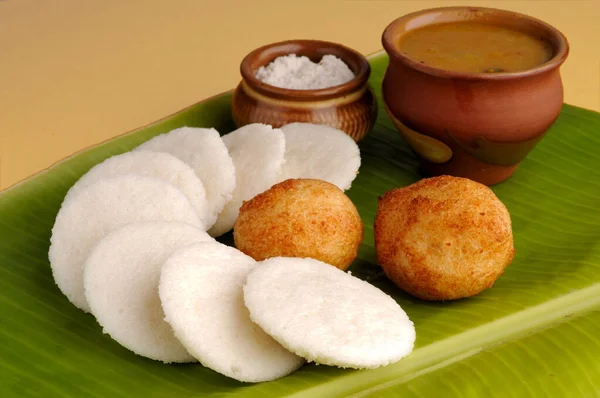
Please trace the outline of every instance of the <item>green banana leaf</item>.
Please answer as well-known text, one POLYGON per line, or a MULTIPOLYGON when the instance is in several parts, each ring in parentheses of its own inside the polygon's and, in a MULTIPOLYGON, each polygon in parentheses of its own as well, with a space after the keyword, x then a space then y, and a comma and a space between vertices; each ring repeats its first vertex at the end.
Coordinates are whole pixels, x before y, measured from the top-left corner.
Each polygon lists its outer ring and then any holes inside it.
MULTIPOLYGON (((360 144, 363 161, 359 174, 348 194, 357 206, 365 224, 365 240, 351 271, 395 297, 417 326, 417 343, 412 355, 388 367, 365 371, 346 370, 308 364, 288 377, 272 382, 252 385, 235 382, 197 364, 166 365, 134 355, 103 334, 93 317, 74 308, 54 285, 47 257, 51 227, 66 190, 88 169, 105 158, 128 150, 153 136, 184 125, 216 127, 222 134, 234 129, 230 115, 230 92, 189 107, 167 118, 84 151, 7 190, 0 195, 0 397, 188 397, 208 396, 265 397, 343 397, 347 396, 460 397, 507 397, 536 396, 578 397, 600 395, 600 133, 600 114, 566 105, 554 127, 509 180, 492 188, 512 213, 517 257, 493 287, 473 298, 453 302, 433 303, 420 301, 405 294, 388 282, 376 263, 372 227, 378 197, 388 190, 417 181, 415 158, 382 110, 372 133, 360 144)), ((381 53, 371 57, 372 73, 371 82, 378 95, 388 58, 381 53)))

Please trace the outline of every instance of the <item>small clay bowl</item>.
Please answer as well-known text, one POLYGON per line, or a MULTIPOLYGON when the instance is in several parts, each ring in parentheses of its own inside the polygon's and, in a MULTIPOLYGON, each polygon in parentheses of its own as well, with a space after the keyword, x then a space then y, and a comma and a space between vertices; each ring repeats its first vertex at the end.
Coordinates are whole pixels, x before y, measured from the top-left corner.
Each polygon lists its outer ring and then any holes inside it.
POLYGON ((477 7, 446 7, 419 11, 396 19, 383 32, 382 43, 391 60, 383 81, 382 94, 387 110, 397 128, 419 157, 423 173, 427 175, 447 174, 468 178, 491 186, 505 180, 513 173, 519 164, 543 137, 560 113, 563 102, 563 89, 559 68, 568 56, 569 48, 567 40, 557 29, 535 18, 509 11, 477 7), (475 21, 520 29, 551 44, 554 52, 550 60, 534 68, 519 72, 505 73, 462 73, 435 68, 418 62, 402 54, 397 46, 403 35, 412 30, 431 24, 462 21, 475 21))
POLYGON ((233 94, 232 112, 233 120, 238 127, 252 123, 262 123, 278 127, 294 122, 302 122, 328 125, 343 130, 357 142, 364 138, 373 127, 377 113, 376 98, 368 83, 370 72, 370 66, 366 58, 358 52, 337 43, 313 40, 292 40, 267 45, 254 50, 243 59, 240 67, 242 80, 233 94), (291 54, 308 57, 314 62, 319 62, 324 55, 331 54, 343 60, 357 77, 343 84, 321 89, 301 90, 280 88, 265 83, 256 78, 255 74, 260 67, 268 64, 278 57, 291 54))

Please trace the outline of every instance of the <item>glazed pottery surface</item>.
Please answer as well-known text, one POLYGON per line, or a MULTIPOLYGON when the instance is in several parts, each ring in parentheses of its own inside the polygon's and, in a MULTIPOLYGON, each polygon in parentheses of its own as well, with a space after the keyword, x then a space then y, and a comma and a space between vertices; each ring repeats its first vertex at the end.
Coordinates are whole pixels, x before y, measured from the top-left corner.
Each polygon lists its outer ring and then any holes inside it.
POLYGON ((388 111, 398 129, 420 158, 423 172, 427 175, 447 174, 465 177, 490 185, 503 181, 511 175, 519 164, 536 145, 558 116, 563 103, 563 90, 559 68, 568 55, 568 43, 562 34, 548 24, 527 16, 508 11, 474 7, 448 7, 421 11, 401 17, 390 24, 383 34, 382 41, 390 60, 383 82, 382 93, 388 111), (447 71, 422 64, 403 55, 396 46, 404 33, 429 24, 460 21, 475 21, 514 27, 548 41, 553 46, 553 56, 549 61, 535 68, 520 72, 504 73, 468 73, 447 71))
POLYGON ((364 56, 355 51, 340 44, 314 40, 293 40, 266 45, 257 49, 246 56, 240 65, 242 80, 234 92, 232 108, 233 119, 237 127, 251 123, 264 123, 277 127, 294 122, 325 124, 343 130, 356 141, 362 140, 374 125, 377 113, 377 105, 375 96, 368 83, 370 72, 370 65, 364 56), (357 77, 341 85, 320 89, 302 90, 287 89, 273 86, 258 80, 255 75, 260 67, 268 64, 276 58, 290 54, 295 54, 299 56, 306 56, 316 63, 325 55, 331 54, 343 60, 357 77))

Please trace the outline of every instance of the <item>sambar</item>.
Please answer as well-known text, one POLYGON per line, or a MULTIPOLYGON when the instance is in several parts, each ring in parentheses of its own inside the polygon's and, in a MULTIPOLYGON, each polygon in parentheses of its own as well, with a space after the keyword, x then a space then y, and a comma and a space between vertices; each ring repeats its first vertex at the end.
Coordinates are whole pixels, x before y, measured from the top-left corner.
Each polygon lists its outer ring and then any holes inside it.
POLYGON ((403 54, 416 61, 433 67, 457 72, 478 73, 515 72, 533 68, 547 62, 553 55, 552 46, 542 37, 537 37, 522 31, 505 26, 472 21, 434 24, 416 29, 402 36, 398 44, 398 48, 403 54))

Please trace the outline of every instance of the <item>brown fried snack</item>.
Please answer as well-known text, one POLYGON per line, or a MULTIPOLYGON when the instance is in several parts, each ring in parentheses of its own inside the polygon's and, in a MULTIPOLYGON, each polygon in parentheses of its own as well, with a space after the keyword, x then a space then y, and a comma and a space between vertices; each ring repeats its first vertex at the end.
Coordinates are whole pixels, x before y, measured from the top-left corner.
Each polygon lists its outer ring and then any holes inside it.
POLYGON ((448 176, 440 176, 423 180, 404 188, 393 189, 380 198, 374 226, 375 244, 378 261, 386 274, 398 287, 419 298, 426 300, 450 300, 473 296, 490 287, 514 258, 514 247, 510 216, 505 206, 488 187, 468 179, 448 176))
POLYGON ((335 185, 321 180, 311 179, 288 179, 272 187, 268 190, 243 203, 234 226, 234 236, 235 246, 241 251, 259 261, 272 257, 310 257, 333 265, 343 270, 347 269, 355 258, 363 238, 363 224, 356 208, 350 199, 335 185))

